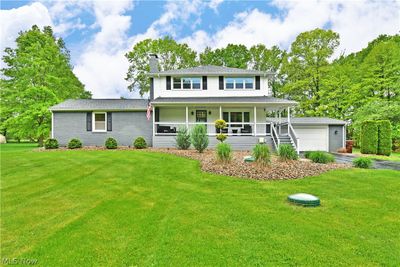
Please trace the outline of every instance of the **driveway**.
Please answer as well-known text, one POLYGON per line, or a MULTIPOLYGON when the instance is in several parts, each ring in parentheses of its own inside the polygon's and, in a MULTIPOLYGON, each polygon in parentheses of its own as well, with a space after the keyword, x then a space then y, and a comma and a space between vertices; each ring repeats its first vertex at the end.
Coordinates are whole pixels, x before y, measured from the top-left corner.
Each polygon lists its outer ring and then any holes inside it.
MULTIPOLYGON (((381 160, 373 159, 373 168, 376 169, 383 169, 400 170, 400 162, 391 161, 385 160, 381 160)), ((352 164, 353 159, 356 158, 357 158, 357 156, 349 154, 331 153, 335 156, 336 162, 341 163, 348 163, 352 164)))

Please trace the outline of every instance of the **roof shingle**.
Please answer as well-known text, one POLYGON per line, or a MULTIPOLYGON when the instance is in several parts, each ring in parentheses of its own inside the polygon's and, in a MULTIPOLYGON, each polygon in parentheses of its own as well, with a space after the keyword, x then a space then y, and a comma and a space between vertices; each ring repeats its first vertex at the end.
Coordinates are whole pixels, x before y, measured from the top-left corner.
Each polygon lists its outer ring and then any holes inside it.
POLYGON ((69 99, 51 107, 50 108, 51 111, 81 111, 102 110, 106 111, 117 110, 122 110, 120 111, 129 110, 143 110, 147 109, 148 100, 144 99, 69 99))

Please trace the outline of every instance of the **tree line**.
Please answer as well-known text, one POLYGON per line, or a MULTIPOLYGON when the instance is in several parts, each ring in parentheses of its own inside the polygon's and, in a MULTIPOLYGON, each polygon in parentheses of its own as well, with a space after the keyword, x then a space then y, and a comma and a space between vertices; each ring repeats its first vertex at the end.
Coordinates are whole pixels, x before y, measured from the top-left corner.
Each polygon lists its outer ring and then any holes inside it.
MULTIPOLYGON (((360 121, 371 119, 388 119, 392 122, 394 142, 400 142, 400 35, 382 35, 369 43, 367 47, 358 52, 333 58, 340 44, 340 35, 330 30, 316 29, 299 34, 287 50, 274 46, 269 48, 262 44, 247 47, 243 45, 229 44, 225 47, 215 49, 208 47, 198 53, 186 44, 177 42, 170 37, 143 40, 135 45, 125 56, 130 63, 126 76, 129 91, 138 91, 142 96, 148 92, 150 86, 147 74, 149 70, 149 53, 156 53, 159 57, 159 66, 161 70, 192 67, 202 65, 214 65, 252 69, 275 73, 275 78, 269 82, 275 96, 299 101, 299 106, 295 109, 296 116, 324 116, 346 120, 352 123, 349 129, 350 137, 357 138, 360 121)), ((1 71, 2 76, 0 81, 1 111, 0 128, 3 134, 14 138, 29 139, 41 142, 50 134, 51 118, 49 107, 70 98, 90 98, 91 94, 73 73, 69 53, 62 39, 54 36, 51 27, 40 28, 33 26, 30 30, 19 33, 16 42, 16 48, 5 48, 3 59, 5 66, 1 71)))

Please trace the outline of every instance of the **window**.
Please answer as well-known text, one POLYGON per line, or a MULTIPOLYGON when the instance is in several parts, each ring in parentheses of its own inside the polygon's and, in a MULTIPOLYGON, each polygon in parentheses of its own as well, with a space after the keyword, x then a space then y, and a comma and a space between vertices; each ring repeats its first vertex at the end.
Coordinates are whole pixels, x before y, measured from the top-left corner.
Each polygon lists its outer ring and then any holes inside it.
POLYGON ((201 78, 199 77, 174 77, 173 80, 173 89, 177 89, 178 90, 182 89, 186 90, 195 89, 201 89, 201 78))
POLYGON ((107 131, 106 125, 106 118, 107 116, 105 112, 94 112, 93 115, 93 131, 98 132, 103 132, 107 131))
POLYGON ((228 77, 226 78, 225 79, 225 89, 240 89, 238 90, 245 89, 254 89, 254 79, 251 77, 228 77))
POLYGON ((223 112, 223 118, 227 123, 229 127, 242 127, 242 124, 245 122, 250 122, 250 112, 223 112), (233 123, 241 123, 239 124, 231 124, 233 123))

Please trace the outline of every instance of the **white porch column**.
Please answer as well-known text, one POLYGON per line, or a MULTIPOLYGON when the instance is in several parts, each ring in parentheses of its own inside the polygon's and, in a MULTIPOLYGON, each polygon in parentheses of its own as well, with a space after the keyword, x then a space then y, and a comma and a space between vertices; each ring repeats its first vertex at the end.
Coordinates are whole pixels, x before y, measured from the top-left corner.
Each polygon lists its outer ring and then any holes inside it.
POLYGON ((278 112, 279 116, 279 135, 281 135, 281 122, 282 124, 281 117, 281 110, 278 110, 279 114, 278 112))
POLYGON ((287 108, 287 114, 288 112, 287 117, 288 123, 290 126, 290 107, 287 108))
POLYGON ((186 117, 184 118, 186 118, 185 122, 186 124, 186 128, 189 129, 189 122, 188 115, 189 117, 188 112, 188 106, 186 106, 185 109, 186 115, 185 113, 186 117))
POLYGON ((219 106, 219 119, 222 119, 223 115, 222 117, 222 106, 219 106))
POLYGON ((257 109, 255 105, 254 108, 254 131, 253 135, 256 136, 257 130, 257 109))
POLYGON ((153 127, 153 137, 155 136, 155 132, 156 132, 157 125, 155 125, 155 108, 153 105, 152 110, 152 114, 151 112, 153 127))

